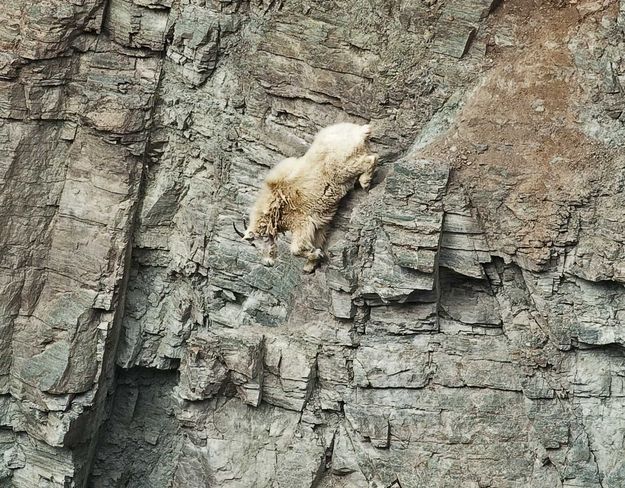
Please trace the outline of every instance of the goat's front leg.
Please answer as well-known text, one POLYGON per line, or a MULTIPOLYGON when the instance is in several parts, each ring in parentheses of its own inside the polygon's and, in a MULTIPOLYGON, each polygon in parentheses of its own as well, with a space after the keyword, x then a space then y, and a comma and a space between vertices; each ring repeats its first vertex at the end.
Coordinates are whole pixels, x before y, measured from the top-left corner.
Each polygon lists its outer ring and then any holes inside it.
POLYGON ((367 156, 363 158, 361 166, 362 172, 359 177, 359 184, 363 189, 368 190, 370 187, 374 172, 377 164, 378 158, 377 154, 373 154, 367 156))
POLYGON ((292 231, 292 240, 290 248, 292 254, 301 257, 306 257, 310 252, 314 250, 314 246, 313 242, 315 231, 315 227, 312 222, 308 221, 292 231))
POLYGON ((308 258, 303 270, 309 273, 314 271, 318 262, 323 256, 322 250, 317 245, 318 240, 317 235, 318 232, 317 227, 313 221, 309 219, 307 222, 300 226, 292 232, 293 236, 291 246, 291 251, 293 255, 308 258))
POLYGON ((324 254, 322 250, 326 240, 327 234, 327 226, 322 226, 316 229, 313 240, 314 249, 307 257, 307 261, 303 269, 306 273, 312 273, 317 267, 320 261, 324 258, 324 254))
POLYGON ((274 265, 277 255, 277 247, 274 236, 269 236, 263 239, 262 248, 262 264, 269 267, 274 265))

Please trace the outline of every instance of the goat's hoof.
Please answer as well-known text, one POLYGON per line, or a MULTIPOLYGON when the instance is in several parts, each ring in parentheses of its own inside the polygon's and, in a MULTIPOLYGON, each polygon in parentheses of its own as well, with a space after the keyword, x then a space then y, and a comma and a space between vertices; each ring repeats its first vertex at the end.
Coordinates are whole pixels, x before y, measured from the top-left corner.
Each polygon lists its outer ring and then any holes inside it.
POLYGON ((325 257, 323 251, 320 249, 316 249, 311 252, 303 269, 304 273, 313 273, 318 266, 321 260, 325 257))
POLYGON ((275 258, 265 257, 262 260, 262 264, 267 267, 272 267, 275 263, 275 258))
POLYGON ((372 179, 368 179, 364 180, 359 180, 359 184, 363 190, 367 191, 368 192, 371 187, 372 179))

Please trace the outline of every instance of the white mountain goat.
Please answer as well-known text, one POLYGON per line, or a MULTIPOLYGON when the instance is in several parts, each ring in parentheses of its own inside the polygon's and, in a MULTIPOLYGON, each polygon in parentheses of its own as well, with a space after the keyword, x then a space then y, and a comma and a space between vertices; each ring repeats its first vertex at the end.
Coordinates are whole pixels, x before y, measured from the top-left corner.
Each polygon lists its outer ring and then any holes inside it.
POLYGON ((254 245, 254 239, 263 239, 263 265, 272 266, 277 255, 276 236, 289 230, 292 234, 291 253, 308 258, 303 271, 313 272, 323 255, 321 248, 325 241, 328 225, 332 220, 341 200, 358 180, 361 187, 368 191, 378 157, 369 147, 370 126, 347 123, 339 123, 322 129, 316 136, 306 153, 301 157, 284 159, 271 170, 265 179, 256 201, 250 212, 250 221, 244 235, 234 228, 241 237, 254 245))

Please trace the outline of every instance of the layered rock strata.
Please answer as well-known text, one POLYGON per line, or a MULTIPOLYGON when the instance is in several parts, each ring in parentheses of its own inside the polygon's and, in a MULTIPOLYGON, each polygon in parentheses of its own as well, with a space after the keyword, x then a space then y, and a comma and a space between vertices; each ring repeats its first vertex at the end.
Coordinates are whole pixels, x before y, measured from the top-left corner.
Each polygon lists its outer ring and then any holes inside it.
POLYGON ((29 487, 381 487, 617 488, 625 485, 621 448, 625 437, 625 153, 625 4, 614 1, 430 0, 420 2, 273 0, 268 2, 183 0, 18 0, 0 8, 0 310, 0 486, 29 487), (334 222, 323 266, 312 275, 301 274, 301 262, 282 249, 276 267, 264 268, 256 251, 238 238, 231 226, 245 215, 267 171, 282 157, 300 155, 319 128, 341 120, 372 124, 381 164, 370 192, 355 190, 345 199, 334 222))

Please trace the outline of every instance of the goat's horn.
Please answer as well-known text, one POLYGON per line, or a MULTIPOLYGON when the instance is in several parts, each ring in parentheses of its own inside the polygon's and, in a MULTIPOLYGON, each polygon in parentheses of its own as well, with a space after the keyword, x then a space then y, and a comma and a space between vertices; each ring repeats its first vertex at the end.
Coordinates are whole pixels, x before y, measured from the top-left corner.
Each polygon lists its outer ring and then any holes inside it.
POLYGON ((232 225, 237 235, 243 239, 244 239, 244 234, 238 230, 234 222, 232 222, 232 225))
MULTIPOLYGON (((238 230, 234 222, 232 224, 234 229, 237 234, 242 239, 246 241, 254 247, 256 247, 256 246, 253 241, 253 238, 251 239, 247 237, 243 233, 238 230)), ((247 232, 247 223, 245 219, 243 221, 246 230, 247 232)))

